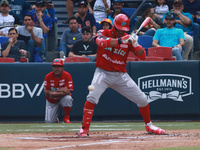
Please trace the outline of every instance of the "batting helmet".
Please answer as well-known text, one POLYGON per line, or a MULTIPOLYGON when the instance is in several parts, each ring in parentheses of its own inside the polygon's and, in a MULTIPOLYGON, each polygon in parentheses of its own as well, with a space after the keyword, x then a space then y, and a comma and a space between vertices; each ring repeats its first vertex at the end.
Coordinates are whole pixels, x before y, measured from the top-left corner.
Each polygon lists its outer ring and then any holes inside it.
POLYGON ((57 66, 55 65, 60 66, 64 66, 63 61, 60 59, 54 59, 52 63, 52 66, 57 66))
POLYGON ((115 18, 113 23, 113 27, 114 25, 117 29, 125 31, 129 31, 129 18, 124 14, 118 14, 115 18))

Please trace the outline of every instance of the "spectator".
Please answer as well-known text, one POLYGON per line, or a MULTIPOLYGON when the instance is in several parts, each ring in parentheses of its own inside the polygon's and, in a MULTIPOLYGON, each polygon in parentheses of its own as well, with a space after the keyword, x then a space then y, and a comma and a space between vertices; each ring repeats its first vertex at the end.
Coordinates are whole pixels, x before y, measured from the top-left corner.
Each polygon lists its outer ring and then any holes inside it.
POLYGON ((79 41, 78 41, 75 43, 74 44, 71 51, 69 53, 69 57, 89 57, 91 61, 94 61, 97 51, 98 46, 96 44, 92 39, 91 36, 92 38, 92 31, 90 27, 88 26, 84 26, 82 29, 82 36, 83 40, 79 41))
MULTIPOLYGON (((18 37, 19 40, 23 40, 26 44, 27 48, 27 52, 28 50, 30 54, 30 58, 34 57, 33 56, 33 53, 35 49, 35 47, 40 47, 41 45, 42 40, 43 38, 42 29, 37 27, 33 27, 34 23, 33 19, 31 15, 25 15, 24 20, 24 26, 17 26, 16 28, 18 32, 19 36, 18 37)), ((30 61, 35 61, 31 59, 30 61)))
POLYGON ((135 24, 134 28, 134 32, 138 32, 137 31, 144 20, 148 17, 152 18, 151 19, 148 25, 144 27, 140 30, 138 34, 141 35, 145 35, 154 36, 156 30, 160 28, 161 28, 162 22, 161 24, 161 20, 154 15, 154 11, 155 11, 154 5, 153 5, 150 3, 145 3, 142 7, 142 9, 141 7, 143 14, 142 12, 141 18, 138 19, 135 24))
POLYGON ((113 8, 113 12, 108 15, 108 20, 109 18, 112 22, 113 23, 115 16, 116 16, 121 13, 122 14, 124 14, 129 17, 129 15, 125 12, 122 10, 123 6, 122 0, 113 0, 112 4, 113 8))
POLYGON ((20 61, 20 57, 24 57, 24 56, 28 58, 29 58, 29 54, 26 50, 26 46, 24 42, 25 41, 19 40, 17 40, 18 34, 16 29, 14 28, 10 28, 8 32, 9 41, 3 43, 2 48, 2 56, 5 57, 14 58, 16 62, 17 61, 20 61))
MULTIPOLYGON (((45 2, 46 9, 45 9, 43 13, 45 14, 43 15, 46 15, 52 18, 55 18, 55 14, 53 14, 49 13, 49 10, 54 9, 54 5, 51 3, 47 2, 47 0, 42 0, 37 0, 36 3, 43 3, 43 1, 45 2)), ((31 13, 34 13, 36 8, 36 5, 33 5, 32 8, 31 13)))
MULTIPOLYGON (((68 18, 71 18, 73 15, 74 4, 77 3, 78 3, 83 0, 66 0, 66 7, 68 18)), ((87 0, 88 5, 91 1, 92 3, 92 0, 87 0)), ((62 23, 66 24, 68 21, 67 20, 62 23)), ((91 11, 90 13, 92 13, 91 11)))
POLYGON ((33 17, 34 22, 36 27, 38 27, 42 28, 44 34, 48 34, 48 33, 51 29, 52 24, 52 20, 49 16, 44 14, 44 10, 45 11, 47 7, 45 1, 41 0, 42 1, 37 1, 36 3, 36 7, 34 12, 31 14, 33 17))
POLYGON ((104 29, 111 29, 112 27, 112 23, 110 19, 106 18, 101 22, 101 28, 104 29))
POLYGON ((81 28, 85 26, 90 26, 92 28, 93 34, 96 34, 97 29, 96 26, 96 21, 93 15, 94 14, 89 13, 88 10, 87 4, 86 1, 80 1, 78 5, 77 11, 78 9, 78 15, 77 20, 81 28))
POLYGON ((199 32, 199 27, 200 29, 199 23, 200 23, 197 18, 200 17, 200 16, 198 16, 197 12, 200 11, 200 1, 198 0, 183 0, 184 7, 183 11, 191 14, 193 18, 193 22, 194 20, 192 30, 194 31, 193 33, 194 43, 194 47, 195 51, 199 50, 198 42, 199 32))
MULTIPOLYGON (((46 14, 45 13, 46 8, 47 10, 47 5, 45 1, 43 0, 39 0, 41 1, 37 1, 36 4, 35 10, 33 11, 31 15, 33 16, 33 19, 36 27, 40 27, 42 29, 43 33, 44 34, 48 34, 52 27, 52 21, 51 17, 50 17, 46 14)), ((41 45, 39 49, 40 49, 41 56, 40 56, 43 61, 46 61, 46 52, 45 43, 45 39, 43 38, 41 45)))
POLYGON ((71 92, 73 91, 73 83, 71 75, 68 72, 64 71, 64 65, 62 60, 60 59, 54 59, 53 64, 52 62, 53 71, 49 73, 45 76, 44 85, 44 91, 46 98, 46 103, 45 122, 48 123, 58 123, 59 121, 57 117, 58 117, 58 115, 60 107, 62 107, 64 110, 65 114, 63 120, 66 123, 71 123, 70 120, 69 114, 73 103, 73 100, 71 96, 71 92))
POLYGON ((186 12, 190 13, 192 16, 194 21, 196 22, 196 18, 198 17, 197 12, 198 11, 200 11, 200 1, 198 0, 182 0, 184 5, 184 7, 183 11, 186 12))
POLYGON ((13 27, 14 27, 14 22, 15 20, 13 16, 8 14, 10 13, 9 12, 10 8, 9 4, 7 0, 2 0, 0 3, 0 12, 1 10, 0 19, 0 36, 7 36, 8 32, 9 29, 13 27))
POLYGON ((93 11, 94 11, 94 15, 96 22, 100 22, 104 19, 108 17, 107 16, 111 13, 110 7, 111 9, 111 0, 96 0, 94 4, 93 11))
POLYGON ((78 40, 82 40, 81 32, 81 28, 78 27, 78 23, 76 18, 74 17, 72 17, 68 19, 68 22, 69 28, 68 28, 63 32, 60 42, 60 51, 63 51, 65 54, 65 56, 69 56, 68 55, 72 48, 75 42, 80 41, 78 40))
MULTIPOLYGON (((173 5, 173 11, 175 15, 176 23, 175 27, 177 28, 181 28, 183 30, 185 38, 185 44, 184 49, 185 47, 184 55, 183 59, 186 60, 188 59, 188 56, 192 48, 193 44, 193 37, 187 34, 187 32, 191 32, 192 30, 192 26, 193 22, 192 15, 189 13, 185 13, 183 12, 184 6, 182 0, 174 0, 173 5)), ((166 24, 165 15, 164 15, 162 19, 163 24, 166 24)))
POLYGON ((24 16, 27 14, 29 9, 32 9, 32 5, 31 4, 26 2, 26 0, 8 0, 8 1, 10 5, 10 14, 14 16, 15 20, 15 24, 22 25, 24 16))
POLYGON ((161 29, 158 29, 155 34, 153 38, 153 41, 152 46, 157 47, 161 47, 159 46, 166 47, 172 47, 173 49, 172 51, 174 57, 175 55, 177 60, 182 60, 182 54, 181 56, 182 48, 183 47, 185 43, 184 39, 185 40, 184 34, 182 30, 174 27, 175 21, 176 23, 175 17, 173 13, 167 12, 165 16, 166 23, 166 27, 161 29))
POLYGON ((167 4, 167 0, 155 0, 156 7, 155 8, 155 13, 156 17, 159 17, 157 18, 162 19, 163 15, 170 10, 169 9, 169 8, 167 4))

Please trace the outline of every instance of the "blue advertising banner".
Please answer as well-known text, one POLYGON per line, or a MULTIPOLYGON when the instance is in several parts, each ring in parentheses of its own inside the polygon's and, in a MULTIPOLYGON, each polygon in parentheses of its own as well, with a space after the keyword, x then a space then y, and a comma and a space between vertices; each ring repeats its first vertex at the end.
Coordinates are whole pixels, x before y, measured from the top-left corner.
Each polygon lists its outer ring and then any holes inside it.
POLYGON ((178 61, 176 62, 171 61, 167 62, 145 62, 131 63, 130 65, 131 75, 141 89, 146 95, 150 106, 150 110, 152 117, 153 115, 157 116, 162 115, 164 116, 161 116, 169 119, 173 119, 173 117, 177 117, 179 115, 183 115, 179 117, 183 117, 185 114, 185 119, 190 119, 191 115, 195 119, 199 118, 200 111, 199 84, 200 86, 199 73, 199 61, 178 61))
MULTIPOLYGON (((177 119, 185 120, 200 119, 200 90, 199 69, 200 71, 199 61, 183 61, 169 62, 127 62, 127 71, 132 78, 146 95, 149 102, 151 115, 153 119, 163 120, 161 119, 179 120, 177 119)), ((1 63, 0 66, 1 71, 0 78, 0 121, 19 121, 17 120, 28 121, 35 120, 40 121, 44 121, 45 107, 45 96, 43 90, 43 82, 46 74, 52 71, 51 63, 17 63, 11 64, 1 63)), ((99 104, 95 107, 94 116, 94 120, 103 120, 107 119, 111 120, 126 119, 142 119, 137 106, 115 91, 111 89, 107 89, 100 99, 99 104)), ((72 95, 74 102, 70 115, 72 120, 82 120, 83 109, 88 91, 87 87, 91 84, 92 78, 96 67, 94 63, 66 63, 64 70, 68 72, 72 75, 74 86, 74 91, 72 95)), ((62 118, 63 112, 61 109, 60 115, 62 118)))

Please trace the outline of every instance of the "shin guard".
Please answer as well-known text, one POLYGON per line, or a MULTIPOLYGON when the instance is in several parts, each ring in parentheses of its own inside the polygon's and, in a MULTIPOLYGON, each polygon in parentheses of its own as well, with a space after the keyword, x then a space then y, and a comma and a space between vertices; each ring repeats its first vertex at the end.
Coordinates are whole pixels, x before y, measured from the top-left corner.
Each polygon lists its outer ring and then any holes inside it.
POLYGON ((86 101, 84 108, 84 112, 82 126, 83 129, 89 130, 90 125, 92 118, 95 106, 95 104, 93 104, 88 101, 86 101))

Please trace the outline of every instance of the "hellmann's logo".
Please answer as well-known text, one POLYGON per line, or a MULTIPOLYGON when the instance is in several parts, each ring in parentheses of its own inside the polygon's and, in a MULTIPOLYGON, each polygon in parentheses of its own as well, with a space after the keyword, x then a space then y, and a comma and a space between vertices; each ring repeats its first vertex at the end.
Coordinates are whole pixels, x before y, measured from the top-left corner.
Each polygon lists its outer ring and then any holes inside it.
POLYGON ((175 74, 156 74, 152 75, 145 76, 138 78, 138 85, 141 89, 147 96, 148 102, 151 102, 156 100, 167 99, 171 99, 171 100, 183 102, 183 97, 193 94, 192 91, 192 81, 191 77, 175 74))

